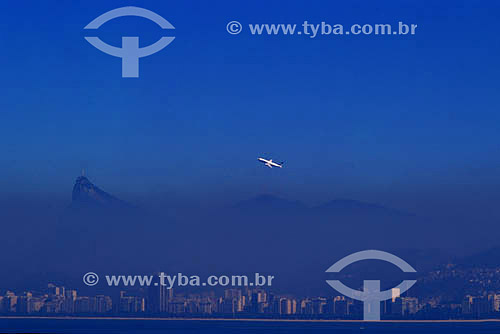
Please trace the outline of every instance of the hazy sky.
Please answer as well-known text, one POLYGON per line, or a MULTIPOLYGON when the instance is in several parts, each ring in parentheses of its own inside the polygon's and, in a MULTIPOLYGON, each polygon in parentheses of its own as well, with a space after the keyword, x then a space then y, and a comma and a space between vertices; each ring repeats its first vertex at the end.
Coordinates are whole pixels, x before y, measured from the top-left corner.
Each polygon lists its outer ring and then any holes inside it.
MULTIPOLYGON (((500 180, 498 90, 499 65, 498 9, 496 2, 432 1, 361 1, 284 3, 257 0, 249 2, 207 2, 203 5, 184 1, 46 1, 27 5, 22 2, 3 2, 0 9, 2 71, 0 188, 4 197, 12 193, 69 195, 76 176, 85 168, 91 180, 107 191, 127 198, 165 193, 177 198, 219 198, 225 200, 266 192, 312 204, 341 196, 379 202, 390 206, 436 213, 471 204, 470 210, 492 208, 499 198, 498 185, 500 180), (83 27, 100 14, 123 5, 136 5, 155 11, 175 25, 174 42, 158 53, 140 60, 140 79, 122 79, 120 59, 102 53, 85 41, 83 27), (416 36, 324 36, 311 39, 305 36, 251 36, 248 30, 234 37, 226 32, 226 23, 232 20, 248 23, 343 23, 418 23, 416 36), (266 169, 255 160, 259 155, 287 162, 283 170, 266 169)), ((119 18, 106 23, 95 33, 106 42, 119 46, 122 36, 140 36, 141 47, 155 42, 164 32, 153 23, 141 18, 119 18)))
POLYGON ((4 286, 26 285, 27 270, 38 283, 44 270, 71 275, 82 286, 82 271, 124 269, 145 273, 166 269, 229 272, 241 269, 276 274, 286 284, 296 271, 311 281, 307 286, 325 288, 324 269, 353 250, 399 248, 424 249, 440 260, 432 248, 448 249, 455 256, 498 245, 500 188, 499 38, 500 1, 388 1, 212 1, 45 1, 38 2, 8 1, 0 2, 1 88, 0 111, 0 250, 2 254, 0 275, 4 286), (311 210, 298 216, 293 210, 277 217, 251 207, 255 216, 219 209, 265 192, 313 206, 339 197, 375 203, 416 215, 364 215, 351 217, 311 210), (419 24, 415 36, 251 36, 247 24, 300 24, 304 22, 338 24, 419 24), (93 219, 68 210, 73 184, 83 167, 90 180, 102 189, 145 210, 144 216, 93 219), (139 61, 140 78, 121 78, 121 60, 97 50, 83 38, 96 35, 107 43, 120 47, 122 36, 140 36, 140 46, 150 45, 166 34, 176 39, 163 50, 139 61), (93 19, 110 10, 128 5, 147 8, 166 18, 176 29, 166 32, 142 17, 114 18, 92 33, 83 29, 93 19), (286 162, 283 169, 269 169, 256 160, 260 156, 286 162), (240 35, 230 35, 225 28, 231 20, 239 20, 245 28, 240 35))

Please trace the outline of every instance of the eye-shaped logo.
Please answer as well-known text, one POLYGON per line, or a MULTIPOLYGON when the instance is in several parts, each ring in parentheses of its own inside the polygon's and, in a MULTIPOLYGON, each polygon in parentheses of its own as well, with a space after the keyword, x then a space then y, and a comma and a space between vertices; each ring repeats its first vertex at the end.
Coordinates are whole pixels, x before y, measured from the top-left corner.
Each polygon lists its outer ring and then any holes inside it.
MULTIPOLYGON (((122 48, 115 47, 105 43, 97 37, 84 37, 88 42, 101 51, 110 55, 117 57, 122 58, 122 77, 126 77, 135 78, 139 77, 139 58, 145 57, 153 54, 161 50, 173 41, 175 37, 162 37, 156 42, 146 47, 139 48, 139 37, 122 37, 122 48)), ((101 15, 88 24, 84 29, 97 29, 103 24, 112 19, 125 16, 134 16, 146 18, 156 23, 163 29, 175 29, 174 26, 161 16, 147 9, 130 6, 115 9, 107 12, 101 15)))
MULTIPOLYGON (((392 298, 393 289, 398 289, 401 295, 415 284, 417 280, 405 280, 396 287, 390 290, 380 291, 380 280, 364 280, 363 291, 355 290, 348 287, 337 280, 326 280, 329 285, 342 294, 353 299, 363 301, 364 316, 364 320, 376 321, 380 320, 380 302, 392 298)), ((400 268, 404 272, 416 272, 415 269, 402 259, 392 254, 386 252, 375 250, 367 250, 352 254, 343 258, 331 266, 326 272, 339 272, 347 266, 358 261, 372 259, 383 260, 393 264, 400 268)))

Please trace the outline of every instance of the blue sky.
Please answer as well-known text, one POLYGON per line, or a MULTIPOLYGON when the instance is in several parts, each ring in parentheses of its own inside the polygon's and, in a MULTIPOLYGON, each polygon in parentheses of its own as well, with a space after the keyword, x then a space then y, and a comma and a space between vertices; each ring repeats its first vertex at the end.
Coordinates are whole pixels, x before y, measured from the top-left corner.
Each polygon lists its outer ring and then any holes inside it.
MULTIPOLYGON (((418 1, 268 2, 115 1, 77 2, 48 1, 27 5, 19 1, 1 4, 2 52, 0 147, 3 153, 0 174, 2 194, 25 193, 68 195, 75 178, 84 167, 92 180, 107 191, 130 198, 138 194, 172 193, 184 198, 212 198, 231 199, 266 192, 314 203, 337 197, 348 197, 412 209, 421 205, 432 211, 436 200, 450 199, 446 205, 500 197, 494 187, 499 184, 498 81, 498 4, 492 1, 469 2, 461 1, 418 1), (143 7, 160 14, 175 26, 174 42, 158 53, 140 60, 140 79, 121 79, 121 60, 102 53, 85 41, 83 27, 102 13, 127 4, 143 7), (311 39, 304 36, 251 36, 247 30, 235 37, 226 33, 226 23, 232 20, 248 23, 319 23, 323 21, 340 24, 405 22, 418 24, 416 36, 324 36, 311 39), (270 171, 257 163, 258 155, 286 161, 286 169, 270 171)), ((108 43, 119 46, 122 36, 140 36, 141 46, 155 42, 163 33, 157 25, 140 18, 118 18, 103 25, 95 34, 108 43)))

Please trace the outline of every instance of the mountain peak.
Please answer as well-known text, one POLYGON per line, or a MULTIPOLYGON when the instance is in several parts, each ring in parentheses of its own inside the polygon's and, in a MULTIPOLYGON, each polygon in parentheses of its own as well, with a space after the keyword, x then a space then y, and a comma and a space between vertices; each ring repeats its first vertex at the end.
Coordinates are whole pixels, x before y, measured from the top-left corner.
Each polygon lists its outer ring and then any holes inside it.
POLYGON ((88 178, 82 175, 77 178, 74 185, 72 193, 72 207, 85 205, 86 206, 90 205, 93 206, 128 206, 126 203, 113 196, 102 190, 98 187, 93 184, 88 178))

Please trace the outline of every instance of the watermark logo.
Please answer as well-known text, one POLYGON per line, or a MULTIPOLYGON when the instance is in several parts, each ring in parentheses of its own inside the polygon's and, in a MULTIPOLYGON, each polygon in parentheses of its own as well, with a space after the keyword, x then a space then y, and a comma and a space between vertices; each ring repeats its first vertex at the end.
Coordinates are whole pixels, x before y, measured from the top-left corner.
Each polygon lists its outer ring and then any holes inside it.
MULTIPOLYGON (((148 46, 139 48, 139 37, 122 37, 122 47, 120 48, 105 43, 97 37, 84 37, 88 42, 96 48, 101 51, 112 56, 122 58, 122 77, 131 78, 139 78, 139 58, 148 56, 160 51, 173 41, 175 37, 162 37, 156 42, 148 46)), ((161 16, 147 9, 130 6, 128 7, 123 7, 111 10, 101 15, 88 24, 84 29, 97 29, 102 25, 112 19, 125 16, 134 16, 146 18, 156 23, 163 29, 175 29, 174 26, 161 16)))
MULTIPOLYGON (((306 20, 302 24, 292 23, 250 23, 246 25, 251 36, 291 36, 313 38, 321 36, 353 36, 364 35, 387 36, 415 36, 418 25, 413 23, 410 24, 399 21, 397 23, 372 23, 345 25, 338 23, 327 22, 323 21, 318 23, 312 23, 306 20)), ((226 26, 227 32, 232 35, 236 35, 241 33, 243 29, 242 24, 237 21, 230 21, 226 26)))
POLYGON ((97 274, 93 272, 87 272, 83 277, 83 282, 88 286, 94 286, 99 282, 99 278, 97 274))
MULTIPOLYGON (((148 286, 162 286, 170 289, 175 286, 184 287, 184 286, 197 287, 213 286, 254 287, 271 286, 275 277, 271 275, 264 275, 257 273, 252 277, 245 275, 210 275, 206 280, 197 275, 186 275, 182 273, 178 273, 174 275, 168 275, 161 271, 158 275, 104 275, 104 281, 109 286, 148 286)), ((83 275, 83 282, 88 286, 94 286, 99 282, 99 278, 97 274, 93 272, 89 272, 83 275)))
POLYGON ((229 34, 235 35, 241 33, 242 29, 242 25, 240 22, 236 21, 231 21, 227 24, 226 29, 229 34))
MULTIPOLYGON (((376 321, 380 320, 380 302, 393 298, 393 290, 399 291, 400 295, 416 284, 416 280, 404 280, 399 285, 392 289, 388 290, 380 291, 380 280, 364 280, 363 291, 355 290, 348 287, 337 280, 326 280, 329 285, 342 294, 353 299, 363 301, 364 316, 364 320, 376 321)), ((402 259, 392 254, 386 252, 375 250, 365 250, 349 255, 341 259, 325 271, 338 273, 347 266, 358 261, 373 259, 386 261, 395 265, 400 268, 403 272, 408 272, 415 273, 415 269, 402 259)))

